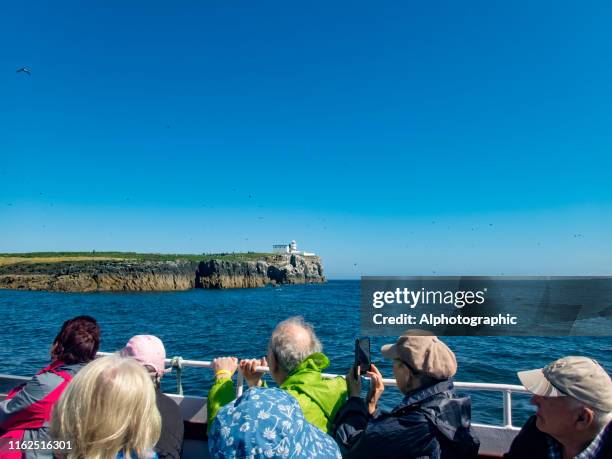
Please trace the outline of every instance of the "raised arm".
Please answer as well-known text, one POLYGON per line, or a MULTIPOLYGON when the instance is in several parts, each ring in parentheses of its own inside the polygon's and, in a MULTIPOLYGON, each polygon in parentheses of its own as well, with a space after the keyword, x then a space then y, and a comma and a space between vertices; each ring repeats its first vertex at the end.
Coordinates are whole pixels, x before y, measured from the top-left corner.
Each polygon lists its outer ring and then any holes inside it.
POLYGON ((207 400, 207 422, 209 431, 215 416, 221 407, 235 399, 235 390, 232 378, 238 367, 238 360, 234 357, 221 357, 213 360, 212 367, 215 374, 215 382, 209 392, 207 400))

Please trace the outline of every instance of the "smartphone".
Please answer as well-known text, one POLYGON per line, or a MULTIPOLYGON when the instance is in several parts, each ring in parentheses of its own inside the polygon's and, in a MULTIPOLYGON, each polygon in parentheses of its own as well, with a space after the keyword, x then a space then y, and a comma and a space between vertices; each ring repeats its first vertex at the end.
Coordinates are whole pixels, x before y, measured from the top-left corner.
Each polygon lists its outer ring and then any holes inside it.
POLYGON ((360 370, 360 374, 365 374, 365 372, 370 370, 371 363, 370 352, 370 339, 366 337, 362 338, 355 339, 355 357, 354 364, 355 378, 357 375, 357 366, 360 370))

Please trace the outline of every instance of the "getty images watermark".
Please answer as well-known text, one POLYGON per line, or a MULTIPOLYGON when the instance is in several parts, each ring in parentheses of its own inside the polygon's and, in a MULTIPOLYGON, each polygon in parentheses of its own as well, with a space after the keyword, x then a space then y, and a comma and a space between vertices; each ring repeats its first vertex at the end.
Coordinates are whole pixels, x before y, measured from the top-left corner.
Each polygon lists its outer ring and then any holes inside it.
MULTIPOLYGON (((433 306, 438 305, 451 306, 460 309, 473 304, 481 305, 485 303, 486 287, 482 290, 472 291, 428 290, 423 287, 419 290, 411 290, 406 287, 402 288, 396 287, 394 291, 384 290, 372 292, 372 307, 379 309, 389 304, 400 305, 413 309, 420 305, 433 306)), ((430 325, 434 327, 441 325, 468 325, 473 327, 484 324, 493 327, 501 325, 518 325, 518 319, 516 315, 506 314, 498 314, 491 316, 468 316, 459 314, 455 315, 424 313, 418 315, 406 313, 388 316, 380 312, 373 315, 372 320, 375 325, 430 325)))
POLYGON ((399 334, 409 328, 426 329, 438 335, 498 335, 565 336, 569 335, 612 336, 612 278, 608 277, 363 277, 361 284, 361 325, 363 334, 386 336, 399 334))

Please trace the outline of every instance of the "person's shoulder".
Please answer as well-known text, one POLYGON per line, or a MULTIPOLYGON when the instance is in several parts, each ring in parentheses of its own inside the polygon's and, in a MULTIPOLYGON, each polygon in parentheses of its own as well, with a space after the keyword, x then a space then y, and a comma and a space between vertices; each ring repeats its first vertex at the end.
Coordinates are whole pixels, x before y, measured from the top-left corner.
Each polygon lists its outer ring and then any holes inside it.
POLYGON ((612 421, 607 424, 604 430, 601 437, 601 442, 600 451, 604 454, 600 457, 612 457, 612 421))
POLYGON ((303 411, 306 411, 309 407, 314 406, 319 407, 313 400, 310 395, 298 390, 296 390, 291 387, 287 387, 282 389, 291 395, 296 399, 297 399, 303 411))
POLYGON ((78 362, 80 363, 63 364, 57 367, 55 371, 65 372, 69 373, 71 376, 75 376, 76 374, 77 373, 87 365, 87 362, 78 362))
POLYGON ((52 391, 63 382, 63 378, 60 376, 50 371, 44 371, 33 376, 27 383, 25 387, 26 391, 32 394, 37 394, 41 395, 52 391))
POLYGON ((392 423, 397 425, 398 428, 430 430, 428 419, 422 410, 417 406, 401 406, 401 405, 389 412, 383 412, 371 420, 372 423, 388 424, 392 423))
POLYGON ((508 452, 504 455, 504 459, 519 459, 524 457, 541 458, 547 457, 547 449, 548 445, 545 434, 538 429, 536 425, 537 417, 533 414, 525 423, 513 441, 508 452))
POLYGON ((515 438, 515 442, 518 439, 528 438, 532 439, 533 438, 537 438, 542 437, 543 441, 546 435, 538 429, 536 424, 537 420, 537 415, 533 415, 529 417, 522 427, 518 434, 515 438))
POLYGON ((160 390, 156 390, 156 394, 157 400, 163 401, 163 403, 172 403, 176 404, 172 399, 171 397, 164 393, 160 390))
POLYGON ((531 415, 533 416, 529 417, 522 427, 520 431, 531 431, 539 433, 541 433, 541 431, 537 428, 536 424, 537 420, 537 416, 535 415, 531 415))
POLYGON ((180 410, 177 403, 170 397, 157 389, 156 394, 156 398, 158 409, 166 413, 170 412, 180 417, 180 410))
POLYGON ((322 379, 322 383, 326 385, 329 388, 343 393, 347 391, 346 381, 343 377, 339 376, 334 378, 325 378, 321 377, 322 379))
POLYGON ((385 453, 390 457, 430 457, 431 449, 436 449, 435 434, 430 424, 422 412, 418 411, 409 411, 399 412, 395 410, 387 413, 382 413, 377 417, 370 420, 366 429, 366 440, 369 445, 377 445, 381 448, 385 449, 385 453))
POLYGON ((158 390, 156 393, 157 408, 162 416, 162 417, 167 418, 170 416, 170 418, 181 419, 182 421, 181 411, 179 407, 175 401, 162 392, 158 390))
POLYGON ((409 432, 411 438, 433 437, 433 430, 431 424, 422 410, 417 406, 399 406, 390 412, 383 413, 371 421, 373 425, 378 425, 380 429, 391 429, 396 431, 409 432))
POLYGON ((417 409, 415 410, 411 410, 407 412, 402 412, 394 415, 398 422, 402 427, 414 429, 430 430, 430 423, 427 417, 422 410, 417 409))

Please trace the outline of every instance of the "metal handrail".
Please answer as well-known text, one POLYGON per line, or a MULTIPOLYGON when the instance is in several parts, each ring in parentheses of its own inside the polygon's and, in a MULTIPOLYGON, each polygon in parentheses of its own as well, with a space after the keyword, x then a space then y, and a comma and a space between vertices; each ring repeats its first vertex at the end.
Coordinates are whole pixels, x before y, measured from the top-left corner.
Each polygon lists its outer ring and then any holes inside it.
MULTIPOLYGON (((524 386, 520 385, 489 383, 465 382, 454 382, 455 387, 469 390, 480 391, 497 391, 503 393, 503 428, 514 429, 512 422, 512 393, 530 393, 524 386)), ((169 359, 165 359, 165 363, 175 368, 174 362, 180 359, 182 367, 208 368, 212 368, 212 361, 185 360, 180 357, 176 357, 169 359)), ((242 396, 245 378, 239 367, 237 371, 236 392, 236 397, 242 396)), ((383 378, 383 382, 385 386, 397 386, 396 380, 391 378, 383 378)), ((331 379, 339 376, 344 378, 344 375, 328 373, 321 373, 323 378, 331 379)), ((255 371, 266 373, 270 373, 269 367, 263 366, 258 366, 255 371)), ((107 352, 97 352, 101 356, 114 354, 107 352)), ((178 390, 182 395, 182 386, 178 390)), ((369 378, 364 376, 368 380, 369 378)))

